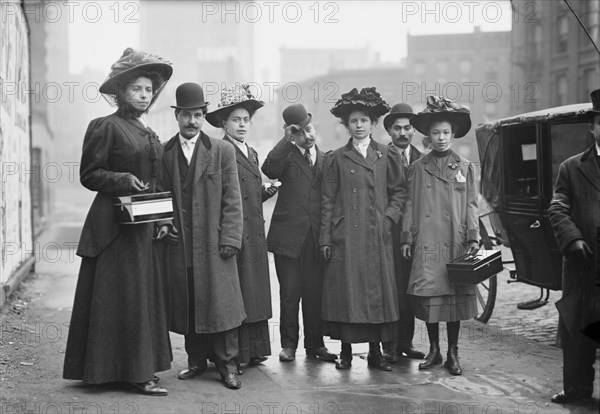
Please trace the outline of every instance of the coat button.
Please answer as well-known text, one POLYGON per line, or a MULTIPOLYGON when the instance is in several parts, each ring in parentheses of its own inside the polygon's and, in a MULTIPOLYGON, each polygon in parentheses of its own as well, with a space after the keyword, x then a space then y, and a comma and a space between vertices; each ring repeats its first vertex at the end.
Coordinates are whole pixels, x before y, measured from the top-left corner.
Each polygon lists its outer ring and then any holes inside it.
POLYGON ((248 235, 246 235, 246 239, 249 239, 250 236, 248 235))
POLYGON ((429 245, 427 244, 425 244, 424 247, 426 249, 428 249, 429 245))
POLYGON ((352 174, 356 173, 355 172, 355 169, 351 169, 350 172, 352 174))
POLYGON ((430 214, 428 213, 425 214, 426 217, 430 217, 430 214))
POLYGON ((355 205, 353 205, 353 210, 358 210, 358 207, 355 205))
POLYGON ((260 214, 257 216, 261 219, 263 219, 263 215, 261 214, 260 214))
POLYGON ((372 205, 370 205, 369 208, 372 209, 375 207, 372 205))
POLYGON ((248 198, 248 197, 246 194, 243 198, 245 199, 243 200, 247 200, 248 198))
POLYGON ((245 175, 242 179, 243 181, 247 181, 247 177, 245 175))
POLYGON ((358 192, 357 191, 357 188, 353 188, 352 191, 354 193, 358 192))
POLYGON ((358 228, 358 224, 354 224, 353 226, 354 228, 358 228))
POLYGON ((248 220, 248 216, 246 216, 245 215, 244 220, 248 220))
POLYGON ((264 234, 262 233, 260 233, 259 236, 259 238, 264 238, 264 234))

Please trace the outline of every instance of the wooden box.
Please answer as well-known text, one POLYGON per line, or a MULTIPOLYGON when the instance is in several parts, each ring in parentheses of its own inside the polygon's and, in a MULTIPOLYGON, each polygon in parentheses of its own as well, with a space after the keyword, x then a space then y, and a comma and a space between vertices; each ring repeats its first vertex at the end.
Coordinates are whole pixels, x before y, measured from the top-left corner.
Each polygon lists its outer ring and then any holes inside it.
POLYGON ((157 193, 139 194, 134 195, 117 197, 115 198, 114 209, 117 222, 121 224, 134 224, 151 222, 173 218, 173 205, 170 191, 157 193))
POLYGON ((466 254, 447 264, 448 275, 450 283, 459 284, 477 284, 495 275, 503 270, 502 258, 500 250, 485 250, 481 249, 477 254, 473 256, 466 254))

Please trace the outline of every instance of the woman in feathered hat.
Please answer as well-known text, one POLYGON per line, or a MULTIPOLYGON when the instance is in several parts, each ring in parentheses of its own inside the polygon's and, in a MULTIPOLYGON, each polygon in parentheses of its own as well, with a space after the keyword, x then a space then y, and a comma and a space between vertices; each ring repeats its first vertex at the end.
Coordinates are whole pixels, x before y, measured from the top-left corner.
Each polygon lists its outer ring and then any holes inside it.
POLYGON ((371 132, 379 117, 388 112, 390 108, 374 87, 360 90, 354 89, 341 96, 331 111, 346 127, 350 135, 349 143, 327 155, 323 165, 324 173, 322 192, 322 218, 319 242, 321 254, 328 263, 325 270, 322 315, 324 322, 324 334, 342 341, 340 360, 336 362, 336 369, 347 369, 351 366, 352 354, 352 343, 369 342, 368 366, 387 371, 392 369, 382 355, 379 342, 392 340, 395 332, 394 322, 398 321, 398 302, 392 252, 392 227, 399 219, 405 196, 405 179, 400 155, 396 148, 378 143, 371 138, 371 132))
POLYGON ((172 66, 159 57, 128 48, 113 66, 107 80, 101 86, 99 91, 119 109, 111 115, 93 120, 86 131, 80 168, 80 180, 83 186, 97 193, 84 224, 77 252, 82 259, 75 296, 64 363, 64 378, 81 380, 89 384, 116 382, 130 383, 134 390, 149 395, 166 395, 168 391, 158 385, 154 372, 169 370, 172 357, 166 317, 165 283, 153 256, 154 223, 123 225, 117 224, 113 210, 113 197, 159 191, 160 183, 158 172, 163 150, 157 136, 146 124, 143 118, 172 74, 172 66))
POLYGON ((263 185, 257 152, 245 142, 251 126, 254 113, 265 104, 253 98, 247 85, 237 84, 222 90, 219 108, 207 114, 206 119, 212 125, 225 131, 224 140, 235 146, 239 179, 242 196, 242 206, 244 215, 242 245, 238 257, 238 270, 245 310, 247 317, 238 331, 239 345, 238 362, 254 365, 264 362, 271 353, 268 321, 272 316, 269 270, 262 203, 275 194, 277 187, 263 185))
POLYGON ((445 366, 451 374, 460 375, 462 371, 458 359, 458 339, 461 320, 469 319, 477 315, 476 290, 475 285, 454 285, 449 282, 446 267, 447 263, 467 253, 475 254, 479 248, 478 206, 477 201, 478 187, 474 163, 454 153, 451 148, 454 139, 464 137, 471 127, 470 114, 468 109, 442 97, 429 96, 426 109, 412 118, 410 123, 421 133, 430 137, 432 151, 412 164, 408 169, 409 188, 408 197, 403 214, 401 240, 401 250, 405 258, 413 258, 407 294, 412 301, 416 317, 426 322, 430 345, 430 351, 425 360, 419 365, 419 369, 429 369, 442 362, 439 344, 439 322, 447 322, 449 346, 445 366))

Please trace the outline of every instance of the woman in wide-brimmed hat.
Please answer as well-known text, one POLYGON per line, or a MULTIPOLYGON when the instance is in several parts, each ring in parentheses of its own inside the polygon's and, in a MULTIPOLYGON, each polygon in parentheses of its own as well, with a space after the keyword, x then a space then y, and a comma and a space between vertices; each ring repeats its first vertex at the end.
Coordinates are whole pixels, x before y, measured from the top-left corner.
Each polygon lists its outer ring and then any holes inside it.
POLYGON ((354 89, 342 96, 331 110, 332 114, 339 118, 350 134, 348 144, 326 155, 323 166, 324 170, 322 193, 322 218, 319 242, 321 254, 327 262, 324 279, 322 313, 324 324, 324 334, 342 342, 340 360, 336 362, 336 369, 347 369, 351 366, 352 354, 351 343, 369 342, 368 366, 387 371, 392 369, 382 355, 379 342, 392 340, 395 332, 394 322, 398 321, 398 301, 392 249, 392 226, 398 222, 405 196, 405 180, 400 155, 396 148, 378 143, 372 139, 371 132, 379 117, 388 112, 389 107, 376 90, 372 87, 360 90, 354 89))
POLYGON ((263 185, 257 152, 245 142, 252 125, 252 119, 256 111, 263 106, 263 102, 255 99, 246 85, 237 84, 223 89, 220 103, 217 109, 207 114, 206 119, 211 125, 224 130, 224 140, 235 146, 239 179, 242 196, 242 206, 244 215, 242 245, 238 257, 238 270, 245 310, 247 317, 239 329, 239 351, 238 362, 254 365, 265 361, 271 353, 268 321, 272 316, 269 270, 262 203, 275 194, 277 187, 273 186, 267 188, 263 185))
POLYGON ((77 379, 89 384, 123 382, 131 384, 134 390, 149 395, 166 395, 167 391, 158 385, 154 372, 169 370, 172 357, 166 317, 166 285, 153 253, 154 223, 121 225, 116 222, 113 210, 113 197, 160 191, 159 165, 163 151, 157 136, 146 124, 143 118, 172 74, 172 66, 159 57, 128 48, 112 67, 108 79, 100 86, 100 92, 119 109, 113 114, 93 120, 89 125, 84 138, 79 180, 86 188, 97 193, 84 224, 77 252, 82 258, 75 296, 65 357, 63 376, 67 379, 77 379))
POLYGON ((446 267, 447 263, 468 252, 472 254, 476 253, 479 247, 478 207, 477 202, 478 187, 475 168, 473 163, 455 153, 451 148, 454 139, 464 137, 472 126, 468 109, 443 97, 429 96, 426 109, 412 118, 411 123, 418 131, 430 138, 432 151, 412 164, 408 169, 409 187, 408 197, 403 214, 401 240, 401 250, 405 258, 413 258, 407 294, 412 302, 416 317, 426 322, 430 345, 430 351, 425 360, 419 365, 419 369, 428 369, 442 362, 439 344, 439 322, 447 322, 449 346, 445 366, 451 374, 460 375, 462 371, 458 359, 458 339, 461 320, 469 319, 477 315, 476 290, 475 285, 454 285, 449 282, 446 267))

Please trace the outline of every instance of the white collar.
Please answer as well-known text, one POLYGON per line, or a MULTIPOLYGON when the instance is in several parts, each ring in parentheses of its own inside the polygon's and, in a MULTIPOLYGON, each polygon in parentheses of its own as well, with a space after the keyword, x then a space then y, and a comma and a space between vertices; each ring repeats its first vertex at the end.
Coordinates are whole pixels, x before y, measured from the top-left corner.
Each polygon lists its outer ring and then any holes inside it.
POLYGON ((352 140, 353 146, 358 147, 365 147, 369 145, 370 143, 370 136, 368 136, 360 140, 355 139, 357 138, 352 138, 352 140))
POLYGON ((193 138, 189 139, 189 140, 181 136, 180 132, 178 135, 180 144, 183 145, 183 143, 187 141, 188 142, 194 145, 195 145, 199 137, 200 133, 196 134, 193 138))
MULTIPOLYGON (((308 151, 312 158, 314 158, 316 154, 316 152, 315 145, 314 145, 308 149, 308 151)), ((300 151, 302 155, 304 155, 306 151, 306 149, 297 145, 298 144, 294 144, 300 151)))
POLYGON ((597 142, 595 146, 596 148, 596 155, 599 156, 600 156, 600 146, 597 142))

